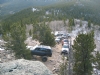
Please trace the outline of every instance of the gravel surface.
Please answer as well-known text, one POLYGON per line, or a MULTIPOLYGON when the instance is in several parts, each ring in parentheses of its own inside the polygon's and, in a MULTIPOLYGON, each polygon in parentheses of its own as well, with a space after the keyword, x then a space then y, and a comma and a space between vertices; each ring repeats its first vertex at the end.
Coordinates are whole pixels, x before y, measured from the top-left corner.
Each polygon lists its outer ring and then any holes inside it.
POLYGON ((48 62, 44 62, 45 65, 54 73, 59 70, 59 66, 62 62, 61 49, 62 45, 61 44, 57 44, 56 46, 52 48, 53 52, 52 57, 49 57, 47 61, 48 62))

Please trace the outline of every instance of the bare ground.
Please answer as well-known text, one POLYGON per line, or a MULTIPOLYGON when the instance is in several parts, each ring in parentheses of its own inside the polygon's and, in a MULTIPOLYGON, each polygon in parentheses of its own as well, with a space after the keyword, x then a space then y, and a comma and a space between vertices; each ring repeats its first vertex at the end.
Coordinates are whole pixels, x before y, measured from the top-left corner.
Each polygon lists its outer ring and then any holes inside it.
MULTIPOLYGON (((50 70, 54 73, 59 70, 59 66, 62 62, 61 50, 62 46, 61 44, 56 44, 55 47, 52 47, 52 57, 48 57, 48 60, 45 62, 43 62, 49 69, 50 70)), ((24 42, 27 43, 28 46, 32 46, 39 45, 39 42, 31 39, 32 38, 29 38, 24 42)), ((33 59, 31 60, 36 61, 41 61, 42 63, 41 57, 37 56, 33 56, 33 59)))
POLYGON ((43 63, 46 65, 53 73, 56 73, 54 72, 59 70, 59 66, 62 62, 61 49, 61 44, 57 44, 56 46, 52 48, 53 52, 52 57, 48 58, 48 61, 43 63))

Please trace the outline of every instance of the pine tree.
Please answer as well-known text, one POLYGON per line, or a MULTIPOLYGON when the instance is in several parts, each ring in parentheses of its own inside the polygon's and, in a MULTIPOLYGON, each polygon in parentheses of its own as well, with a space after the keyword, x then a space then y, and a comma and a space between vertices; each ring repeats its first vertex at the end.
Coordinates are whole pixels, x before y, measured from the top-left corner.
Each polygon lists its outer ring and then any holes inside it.
POLYGON ((46 23, 42 24, 41 24, 40 28, 41 26, 40 31, 40 35, 39 33, 40 38, 39 41, 43 42, 41 44, 45 45, 54 46, 55 45, 55 41, 54 37, 51 33, 51 29, 48 27, 49 26, 44 24, 46 23))
POLYGON ((2 33, 2 25, 0 23, 0 36, 2 33))
POLYGON ((33 34, 33 38, 38 40, 42 43, 41 44, 45 45, 54 46, 55 45, 55 41, 54 37, 51 33, 51 30, 47 24, 46 26, 44 22, 43 24, 38 25, 40 24, 38 24, 34 26, 33 27, 34 33, 33 34))
POLYGON ((92 69, 92 65, 91 65, 93 61, 92 62, 93 56, 91 52, 93 52, 94 48, 95 48, 94 37, 94 32, 90 32, 92 33, 84 34, 79 34, 76 38, 76 40, 74 40, 74 45, 72 46, 74 51, 74 56, 75 60, 74 69, 73 69, 75 73, 75 75, 91 75, 92 69))
POLYGON ((65 27, 66 25, 66 19, 64 17, 63 21, 65 27))
POLYGON ((68 62, 67 58, 64 56, 62 56, 63 63, 61 63, 59 67, 60 67, 60 70, 58 75, 67 75, 68 62))
POLYGON ((96 54, 95 62, 99 63, 98 64, 97 69, 100 69, 100 55, 99 50, 96 54))
POLYGON ((29 33, 30 37, 32 34, 32 30, 30 28, 29 33))
POLYGON ((69 19, 68 25, 69 29, 69 33, 72 29, 72 19, 69 19))
POLYGON ((82 20, 80 20, 80 27, 82 27, 82 20))
POLYGON ((88 28, 92 27, 91 26, 91 21, 88 21, 88 28))
POLYGON ((44 37, 43 35, 44 38, 42 42, 42 44, 52 46, 56 45, 55 44, 55 42, 54 37, 49 30, 46 30, 44 37))
POLYGON ((26 47, 26 44, 23 42, 26 40, 26 36, 25 27, 20 27, 22 26, 18 23, 11 25, 10 35, 9 36, 8 35, 9 39, 7 42, 9 43, 6 44, 7 48, 8 49, 13 50, 13 51, 15 54, 16 58, 20 58, 31 59, 31 55, 30 50, 29 51, 26 47))
POLYGON ((72 26, 75 26, 74 21, 74 17, 72 20, 72 26))

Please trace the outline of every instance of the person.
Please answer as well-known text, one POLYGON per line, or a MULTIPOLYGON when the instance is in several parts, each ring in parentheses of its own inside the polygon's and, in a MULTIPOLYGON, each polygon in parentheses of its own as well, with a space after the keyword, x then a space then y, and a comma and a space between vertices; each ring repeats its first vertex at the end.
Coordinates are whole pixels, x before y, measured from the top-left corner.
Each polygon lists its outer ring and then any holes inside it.
POLYGON ((60 41, 62 42, 62 47, 64 43, 64 40, 60 41))
POLYGON ((57 41, 57 44, 59 44, 59 41, 57 41))

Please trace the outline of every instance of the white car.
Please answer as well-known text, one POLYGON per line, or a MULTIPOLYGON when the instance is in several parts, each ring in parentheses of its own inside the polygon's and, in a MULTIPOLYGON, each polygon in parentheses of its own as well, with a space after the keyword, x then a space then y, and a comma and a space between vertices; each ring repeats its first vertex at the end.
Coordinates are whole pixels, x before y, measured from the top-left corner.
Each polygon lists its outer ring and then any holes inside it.
POLYGON ((1 51, 6 49, 4 49, 4 48, 0 48, 1 51))
POLYGON ((97 75, 100 75, 100 70, 98 70, 97 73, 97 75))
POLYGON ((68 54, 69 52, 69 45, 67 44, 65 44, 62 46, 62 50, 61 54, 68 54))
POLYGON ((66 37, 67 39, 67 35, 62 35, 61 37, 65 39, 66 37))
POLYGON ((66 44, 70 44, 69 43, 68 39, 63 39, 62 41, 62 45, 66 44))
POLYGON ((94 68, 93 69, 94 74, 97 74, 97 70, 98 69, 94 68))
POLYGON ((61 37, 56 37, 55 40, 56 43, 59 43, 61 41, 61 37))

